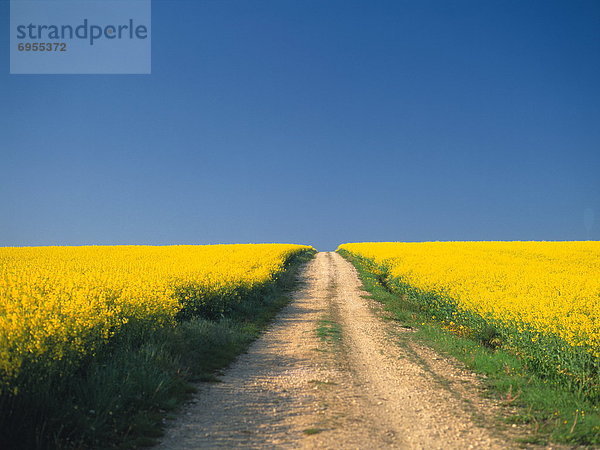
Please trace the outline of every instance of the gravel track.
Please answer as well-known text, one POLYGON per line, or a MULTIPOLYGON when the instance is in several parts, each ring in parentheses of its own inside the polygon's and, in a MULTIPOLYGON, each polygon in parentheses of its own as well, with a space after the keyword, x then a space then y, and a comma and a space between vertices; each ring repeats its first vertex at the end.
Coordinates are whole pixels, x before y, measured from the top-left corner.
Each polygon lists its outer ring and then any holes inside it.
POLYGON ((497 417, 502 411, 498 405, 483 396, 480 380, 457 363, 413 342, 411 332, 393 321, 384 319, 385 314, 378 303, 366 298, 354 267, 336 253, 319 253, 301 272, 302 284, 292 303, 283 310, 268 330, 227 370, 219 383, 204 383, 178 419, 169 425, 160 449, 231 448, 404 448, 419 449, 516 448, 514 441, 515 430, 498 425, 497 417), (341 329, 341 338, 323 339, 316 331, 324 326, 341 329))

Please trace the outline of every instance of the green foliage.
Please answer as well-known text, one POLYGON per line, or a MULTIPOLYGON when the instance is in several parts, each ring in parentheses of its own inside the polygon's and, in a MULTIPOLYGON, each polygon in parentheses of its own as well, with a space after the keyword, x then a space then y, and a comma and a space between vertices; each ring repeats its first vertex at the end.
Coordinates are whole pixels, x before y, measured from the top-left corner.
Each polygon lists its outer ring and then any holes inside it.
POLYGON ((535 432, 532 442, 541 443, 548 441, 594 446, 600 444, 599 361, 583 349, 571 348, 565 353, 565 342, 555 336, 545 336, 526 330, 515 330, 504 324, 458 309, 455 301, 433 293, 420 291, 398 280, 390 279, 385 268, 378 267, 371 261, 352 254, 344 250, 338 252, 353 263, 359 272, 364 288, 377 300, 381 302, 405 325, 419 330, 413 336, 441 352, 455 357, 476 373, 483 374, 491 392, 505 403, 518 408, 520 412, 507 419, 514 423, 529 423, 535 432))
POLYGON ((212 305, 222 305, 235 300, 235 305, 188 312, 180 317, 177 324, 156 326, 146 321, 132 321, 122 328, 105 347, 75 366, 57 367, 55 371, 37 370, 35 365, 24 370, 15 384, 17 389, 0 394, 0 449, 138 448, 150 445, 162 434, 162 420, 168 412, 174 410, 194 389, 190 382, 215 380, 214 372, 227 365, 255 339, 263 328, 288 301, 287 292, 294 287, 298 265, 313 257, 314 252, 308 251, 291 258, 286 265, 286 270, 268 285, 259 286, 255 291, 239 292, 226 299, 213 299, 212 305))
POLYGON ((323 319, 318 322, 317 334, 321 339, 327 342, 335 342, 340 341, 342 337, 341 333, 341 329, 340 325, 336 322, 331 320, 323 319))

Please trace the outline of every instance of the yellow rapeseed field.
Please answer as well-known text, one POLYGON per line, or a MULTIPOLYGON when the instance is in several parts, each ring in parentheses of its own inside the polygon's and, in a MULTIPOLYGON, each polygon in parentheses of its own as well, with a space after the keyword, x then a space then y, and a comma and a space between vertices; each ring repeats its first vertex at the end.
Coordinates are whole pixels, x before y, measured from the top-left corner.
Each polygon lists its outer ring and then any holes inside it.
POLYGON ((49 361, 67 360, 78 355, 91 354, 104 343, 125 323, 134 319, 149 320, 158 323, 172 323, 181 306, 181 300, 175 293, 177 288, 185 287, 197 297, 204 295, 227 295, 241 287, 249 289, 269 281, 282 270, 285 262, 291 255, 311 247, 282 244, 171 246, 113 246, 0 248, 0 379, 16 375, 25 360, 49 361))
POLYGON ((417 288, 442 294, 456 300, 460 308, 509 324, 517 328, 558 335, 574 346, 586 346, 595 354, 600 356, 600 242, 584 241, 580 242, 437 242, 415 243, 361 243, 343 244, 340 248, 388 267, 391 275, 417 288))

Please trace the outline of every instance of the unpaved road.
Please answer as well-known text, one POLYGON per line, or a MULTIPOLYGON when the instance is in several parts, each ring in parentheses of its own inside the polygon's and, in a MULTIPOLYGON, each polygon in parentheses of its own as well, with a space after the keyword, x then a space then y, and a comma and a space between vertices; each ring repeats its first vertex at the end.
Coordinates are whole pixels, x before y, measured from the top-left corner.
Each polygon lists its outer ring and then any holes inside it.
POLYGON ((169 426, 160 449, 229 448, 403 448, 426 449, 508 448, 517 446, 510 437, 515 432, 497 424, 498 406, 482 396, 480 380, 455 363, 411 341, 411 332, 393 321, 382 319, 383 312, 376 302, 365 297, 354 267, 336 253, 319 253, 303 270, 301 288, 265 334, 227 370, 220 383, 202 384, 192 403, 186 406, 181 417, 169 426))

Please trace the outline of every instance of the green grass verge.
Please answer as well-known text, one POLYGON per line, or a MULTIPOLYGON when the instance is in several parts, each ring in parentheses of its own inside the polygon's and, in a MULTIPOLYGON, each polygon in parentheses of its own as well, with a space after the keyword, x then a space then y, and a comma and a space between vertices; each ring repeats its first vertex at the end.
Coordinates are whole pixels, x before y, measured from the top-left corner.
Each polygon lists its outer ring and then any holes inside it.
POLYGON ((289 302, 289 292, 296 287, 296 276, 299 266, 313 257, 315 252, 305 252, 294 257, 288 262, 286 270, 272 283, 252 292, 246 292, 234 308, 229 308, 225 318, 183 317, 176 326, 152 327, 142 323, 130 323, 111 339, 109 344, 75 370, 46 373, 33 367, 23 373, 17 384, 20 388, 14 393, 0 395, 0 449, 34 449, 107 448, 130 449, 152 445, 162 434, 164 419, 175 410, 195 390, 191 382, 204 381, 217 381, 216 372, 229 364, 255 339, 281 308, 289 302))
MULTIPOLYGON (((527 441, 540 444, 550 442, 592 446, 600 445, 600 407, 589 389, 582 390, 581 385, 567 382, 562 378, 549 376, 544 369, 533 365, 513 348, 505 349, 498 340, 497 331, 492 327, 483 326, 474 333, 460 333, 449 331, 435 314, 439 309, 432 310, 423 306, 427 304, 416 289, 394 289, 394 284, 370 261, 340 249, 340 254, 351 262, 357 269, 365 290, 371 294, 372 298, 382 303, 401 324, 415 329, 414 338, 442 353, 455 357, 476 373, 483 375, 490 394, 520 411, 505 419, 510 422, 530 424, 534 434, 527 441)), ((441 305, 448 309, 452 305, 441 305)), ((597 383, 591 386, 597 388, 597 383)))

